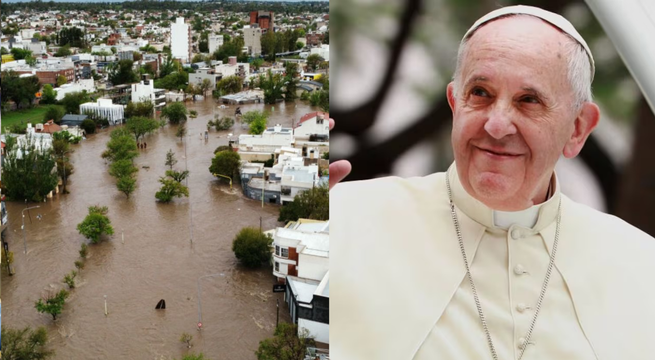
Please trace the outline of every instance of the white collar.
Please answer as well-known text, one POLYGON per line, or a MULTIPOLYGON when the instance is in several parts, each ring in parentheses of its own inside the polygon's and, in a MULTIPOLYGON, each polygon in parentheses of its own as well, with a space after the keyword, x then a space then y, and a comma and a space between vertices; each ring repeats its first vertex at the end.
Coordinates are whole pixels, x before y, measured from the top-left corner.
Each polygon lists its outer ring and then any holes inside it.
POLYGON ((550 195, 547 201, 524 210, 513 212, 509 212, 494 210, 490 208, 470 195, 463 187, 460 181, 455 163, 453 163, 448 171, 452 186, 453 200, 456 206, 461 210, 470 218, 491 230, 505 231, 513 224, 539 231, 555 221, 558 210, 559 198, 561 197, 558 180, 556 174, 552 176, 550 195))

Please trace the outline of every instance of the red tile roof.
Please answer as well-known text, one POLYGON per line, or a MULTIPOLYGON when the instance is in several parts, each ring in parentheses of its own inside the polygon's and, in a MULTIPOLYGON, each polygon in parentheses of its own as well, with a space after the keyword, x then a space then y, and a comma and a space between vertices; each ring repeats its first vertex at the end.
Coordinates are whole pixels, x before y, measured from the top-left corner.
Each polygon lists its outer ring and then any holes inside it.
POLYGON ((298 123, 295 127, 297 128, 300 124, 315 117, 319 114, 322 114, 324 118, 325 119, 329 119, 329 113, 317 111, 317 112, 308 113, 301 117, 300 121, 298 123))

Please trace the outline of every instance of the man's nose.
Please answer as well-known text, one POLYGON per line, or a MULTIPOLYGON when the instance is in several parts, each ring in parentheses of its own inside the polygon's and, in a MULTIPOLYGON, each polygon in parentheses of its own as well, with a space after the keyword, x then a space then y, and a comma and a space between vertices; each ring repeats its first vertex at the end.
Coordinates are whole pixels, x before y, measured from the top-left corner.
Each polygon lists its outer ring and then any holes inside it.
POLYGON ((517 129, 512 119, 513 117, 510 110, 504 107, 497 106, 496 108, 489 113, 489 116, 484 126, 485 131, 491 136, 496 139, 501 139, 509 135, 513 135, 517 133, 517 129))

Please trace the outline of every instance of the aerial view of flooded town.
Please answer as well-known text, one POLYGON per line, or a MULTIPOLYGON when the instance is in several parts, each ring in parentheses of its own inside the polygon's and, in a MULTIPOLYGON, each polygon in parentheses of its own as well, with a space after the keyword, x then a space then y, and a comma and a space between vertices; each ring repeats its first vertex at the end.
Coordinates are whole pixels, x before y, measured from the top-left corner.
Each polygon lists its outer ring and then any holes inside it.
POLYGON ((1 92, 2 190, 2 357, 12 359, 177 359, 181 360, 252 359, 329 359, 329 204, 328 200, 329 130, 329 2, 157 1, 109 2, 1 2, 2 87, 1 92))

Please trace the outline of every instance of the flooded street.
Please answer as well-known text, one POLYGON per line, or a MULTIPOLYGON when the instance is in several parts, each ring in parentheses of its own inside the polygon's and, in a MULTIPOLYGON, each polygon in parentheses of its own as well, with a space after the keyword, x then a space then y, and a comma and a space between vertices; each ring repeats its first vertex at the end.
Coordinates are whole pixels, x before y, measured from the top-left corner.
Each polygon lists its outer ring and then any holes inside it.
MULTIPOLYGON (((208 359, 253 359, 260 340, 272 336, 276 320, 276 300, 280 299, 280 321, 290 321, 282 293, 272 293, 273 276, 270 266, 254 271, 239 266, 231 249, 232 240, 242 227, 259 226, 261 215, 264 231, 283 224, 277 222, 279 207, 244 198, 238 186, 230 193, 228 184, 217 180, 208 171, 215 148, 228 143, 227 134, 248 133, 238 122, 230 131, 217 132, 211 129, 208 142, 199 137, 213 113, 233 117, 235 105, 218 110, 213 100, 186 104, 188 109, 198 111, 198 118, 187 120, 187 160, 183 141, 175 137, 176 127, 169 125, 146 137, 147 150, 140 150, 135 162, 139 169, 136 190, 128 200, 117 188, 102 157, 112 128, 103 130, 72 148, 76 151, 70 156, 76 172, 69 178, 69 195, 59 194, 47 202, 25 214, 27 254, 23 254, 23 241, 21 231, 21 211, 26 205, 20 202, 8 202, 9 224, 7 234, 10 250, 14 252, 14 277, 2 272, 3 324, 13 328, 46 326, 50 337, 49 347, 56 351, 55 359, 180 359, 188 350, 178 339, 184 331, 193 335, 191 352, 203 352, 208 359), (115 234, 106 241, 89 247, 89 255, 61 316, 54 323, 50 315, 37 313, 34 302, 48 292, 67 287, 62 282, 64 275, 74 269, 80 245, 87 241, 75 228, 86 217, 88 205, 107 205, 115 234), (158 204, 154 196, 160 185, 158 179, 165 174, 165 154, 171 148, 179 161, 174 168, 183 171, 188 164, 190 198, 177 198, 170 204, 158 204), (202 331, 197 332, 198 312, 197 279, 206 274, 220 274, 216 277, 202 280, 202 331), (166 299, 167 310, 154 310, 159 299, 166 299), (109 315, 104 314, 105 294, 109 315)), ((276 104, 269 121, 269 126, 279 123, 288 127, 306 113, 319 110, 298 100, 297 104, 276 104)), ((241 105, 242 113, 255 109, 272 109, 268 104, 241 105)))

